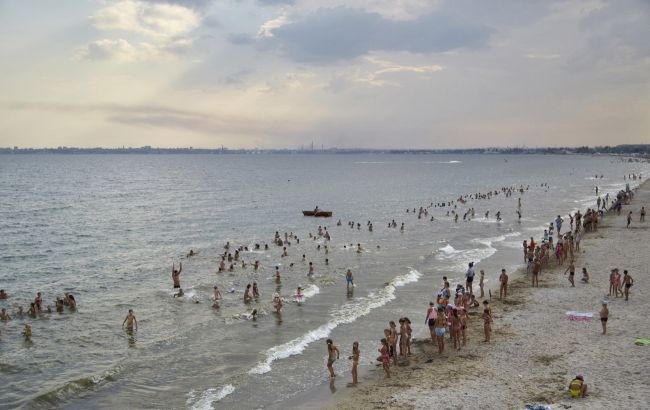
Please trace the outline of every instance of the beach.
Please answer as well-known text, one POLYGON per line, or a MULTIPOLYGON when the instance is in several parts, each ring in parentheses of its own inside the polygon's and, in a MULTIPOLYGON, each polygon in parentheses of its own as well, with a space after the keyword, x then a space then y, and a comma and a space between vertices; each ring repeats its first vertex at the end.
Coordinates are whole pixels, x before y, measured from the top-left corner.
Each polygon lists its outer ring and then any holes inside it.
MULTIPOLYGON (((571 287, 566 275, 567 262, 557 268, 554 259, 540 275, 538 288, 532 288, 525 267, 510 275, 509 295, 506 300, 498 301, 498 288, 492 287, 490 302, 494 318, 492 343, 483 344, 482 321, 478 313, 474 314, 470 323, 470 342, 461 352, 453 351, 448 344, 441 358, 429 339, 416 341, 414 355, 409 358, 409 363, 394 370, 392 379, 385 379, 380 367, 369 371, 358 386, 339 396, 337 401, 324 407, 333 409, 428 408, 451 409, 468 409, 478 407, 485 409, 523 409, 526 405, 547 404, 554 409, 649 408, 650 395, 646 364, 650 356, 649 346, 635 346, 635 338, 648 338, 650 330, 647 304, 649 293, 645 280, 650 259, 647 242, 650 237, 650 224, 639 222, 639 208, 650 205, 650 185, 647 181, 638 188, 630 205, 624 205, 620 215, 610 211, 601 219, 597 231, 586 233, 576 256, 576 287, 571 287), (628 301, 608 295, 609 274, 612 268, 627 269, 635 281, 628 301), (590 391, 586 398, 571 398, 568 391, 569 382, 578 374, 583 376, 590 391), (609 300, 609 321, 606 335, 602 335, 599 311, 603 300, 609 300), (592 313, 593 319, 581 321, 568 320, 567 311, 592 313), (586 267, 591 276, 588 285, 580 281, 582 267, 586 267), (626 215, 630 210, 634 212, 631 226, 626 229, 626 215)), ((362 354, 374 357, 378 346, 362 346, 362 354)), ((423 300, 423 312, 427 302, 423 300)))
MULTIPOLYGON (((4 229, 0 287, 10 295, 0 305, 13 319, 0 321, 0 374, 7 383, 0 387, 0 395, 8 407, 249 409, 254 408, 319 408, 350 394, 351 346, 356 340, 361 348, 359 397, 366 403, 398 399, 401 406, 424 406, 445 386, 462 389, 476 382, 467 392, 483 398, 481 384, 502 375, 484 375, 488 360, 502 360, 511 339, 523 352, 529 343, 512 337, 536 331, 518 328, 529 306, 546 319, 565 326, 563 312, 548 311, 528 299, 528 283, 517 284, 517 268, 522 265, 521 241, 532 236, 538 241, 554 216, 596 206, 596 202, 642 182, 637 175, 650 173, 648 163, 604 156, 496 155, 383 155, 179 156, 170 168, 167 156, 3 156, 10 172, 2 173, 4 229), (494 344, 483 347, 480 308, 470 312, 470 340, 457 359, 449 341, 442 360, 433 353, 423 316, 446 276, 452 290, 463 283, 469 261, 485 273, 486 288, 494 288, 503 267, 511 274, 513 293, 506 305, 495 304, 494 344), (395 379, 377 382, 386 388, 373 391, 371 380, 381 379, 375 368, 376 349, 389 321, 409 317, 416 340, 410 364, 395 370, 395 379), (326 340, 331 338, 342 353, 334 366, 338 377, 330 384, 327 368, 326 340), (48 305, 67 293, 76 297, 76 309, 49 310, 48 305), (301 212, 315 207, 334 212, 333 218, 306 218, 301 212), (130 309, 137 319, 137 331, 129 332, 121 326, 130 309), (42 296, 43 312, 21 315, 38 297, 42 296), (243 301, 249 284, 260 292, 251 300, 243 301), (275 311, 275 293, 285 300, 280 312, 275 311), (218 308, 212 305, 215 287, 220 289, 218 308), (346 271, 354 274, 354 287, 346 284, 346 271), (33 330, 29 341, 21 334, 28 324, 33 330), (299 286, 302 290, 301 304, 294 299, 299 286), (171 270, 181 268, 179 278, 173 279, 171 270), (418 376, 427 379, 423 389, 417 382, 418 376), (173 287, 178 279, 185 294, 173 287)), ((612 335, 616 335, 618 309, 612 304, 612 335)), ((494 392, 496 402, 511 392, 501 389, 494 392)), ((550 277, 543 271, 542 286, 550 286, 550 277)), ((567 306, 565 310, 584 310, 590 306, 567 306)), ((556 290, 566 292, 566 278, 556 290)), ((634 277, 639 269, 629 266, 634 277)))

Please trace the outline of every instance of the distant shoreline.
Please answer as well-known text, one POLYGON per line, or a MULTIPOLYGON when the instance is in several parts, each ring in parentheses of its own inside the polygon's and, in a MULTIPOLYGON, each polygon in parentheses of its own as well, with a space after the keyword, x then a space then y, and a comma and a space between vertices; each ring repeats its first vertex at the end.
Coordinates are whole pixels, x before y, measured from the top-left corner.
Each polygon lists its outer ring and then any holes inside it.
POLYGON ((159 148, 148 146, 141 147, 105 148, 100 147, 94 148, 61 147, 53 148, 0 148, 0 154, 139 154, 196 154, 229 155, 237 154, 242 155, 279 154, 305 155, 328 154, 348 155, 353 154, 410 154, 414 155, 445 154, 497 154, 518 155, 541 154, 564 155, 613 155, 636 156, 641 158, 650 159, 650 144, 635 144, 631 145, 605 146, 601 147, 560 147, 530 148, 519 147, 448 149, 377 149, 355 148, 299 149, 237 149, 219 148, 211 149, 187 147, 175 148, 159 148))

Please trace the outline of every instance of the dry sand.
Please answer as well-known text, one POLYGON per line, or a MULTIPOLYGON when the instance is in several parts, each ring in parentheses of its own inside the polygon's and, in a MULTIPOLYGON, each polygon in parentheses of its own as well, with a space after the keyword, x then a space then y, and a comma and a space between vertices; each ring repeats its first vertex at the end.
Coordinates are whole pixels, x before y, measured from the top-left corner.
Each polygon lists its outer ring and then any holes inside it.
POLYGON ((636 337, 650 338, 650 308, 648 304, 650 293, 647 280, 650 261, 650 221, 639 223, 639 210, 643 206, 650 209, 650 185, 647 181, 638 189, 631 205, 624 206, 620 216, 612 212, 600 220, 598 231, 587 233, 581 243, 581 253, 576 256, 576 288, 571 288, 565 270, 568 264, 558 268, 553 259, 540 276, 540 288, 531 288, 529 278, 522 270, 510 275, 510 294, 506 301, 500 302, 493 296, 491 303, 494 319, 492 344, 483 344, 482 323, 479 310, 472 317, 468 347, 459 352, 453 351, 453 345, 446 343, 444 355, 440 358, 430 340, 418 341, 408 363, 393 369, 393 377, 385 380, 381 368, 374 369, 361 379, 362 383, 329 407, 339 409, 382 409, 386 408, 421 409, 524 409, 526 404, 549 404, 554 409, 650 409, 650 346, 642 347, 633 344, 636 337), (608 334, 603 337, 599 317, 600 303, 607 297, 610 268, 628 269, 635 282, 628 302, 611 296, 609 306, 608 334), (571 398, 568 393, 568 384, 576 374, 583 374, 590 393, 586 399, 571 398), (593 312, 593 320, 586 322, 568 321, 566 311, 593 312), (580 282, 582 266, 586 266, 592 279, 588 285, 580 282), (626 213, 634 211, 634 220, 630 229, 626 229, 626 213))

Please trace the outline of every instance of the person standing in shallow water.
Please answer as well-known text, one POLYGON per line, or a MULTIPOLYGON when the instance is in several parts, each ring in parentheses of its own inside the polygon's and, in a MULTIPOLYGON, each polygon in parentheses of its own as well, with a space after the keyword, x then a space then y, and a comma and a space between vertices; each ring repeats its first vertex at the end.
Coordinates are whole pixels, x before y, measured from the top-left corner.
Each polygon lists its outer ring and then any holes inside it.
POLYGON ((128 313, 123 323, 122 328, 126 323, 126 327, 127 331, 132 332, 130 331, 136 330, 136 332, 138 327, 137 322, 137 320, 134 314, 132 309, 129 309, 128 313))
POLYGON ((330 378, 336 377, 333 367, 334 362, 339 359, 340 353, 337 347, 333 343, 332 339, 327 339, 326 344, 327 342, 328 359, 327 364, 327 368, 330 374, 330 378))
POLYGON ((180 274, 182 270, 182 263, 183 262, 179 263, 179 268, 177 271, 175 268, 175 264, 173 264, 172 269, 172 274, 171 274, 173 281, 173 285, 174 289, 177 289, 181 287, 180 284, 180 274))

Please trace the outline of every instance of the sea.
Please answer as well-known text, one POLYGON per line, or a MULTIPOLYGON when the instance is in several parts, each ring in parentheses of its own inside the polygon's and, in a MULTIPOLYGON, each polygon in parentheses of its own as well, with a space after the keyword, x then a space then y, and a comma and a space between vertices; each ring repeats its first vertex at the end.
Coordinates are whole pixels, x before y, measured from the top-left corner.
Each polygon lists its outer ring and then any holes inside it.
POLYGON ((544 226, 561 214, 568 225, 568 213, 595 205, 598 187, 601 198, 642 182, 623 178, 630 174, 650 175, 650 164, 612 156, 464 154, 398 154, 126 155, 0 154, 0 287, 11 296, 0 303, 14 319, 0 324, 0 408, 104 408, 245 409, 295 407, 328 384, 326 338, 332 338, 342 353, 335 365, 339 377, 326 393, 335 396, 349 381, 351 343, 360 342, 362 368, 371 368, 388 321, 409 316, 416 337, 426 337, 425 312, 447 275, 453 286, 462 282, 469 261, 486 272, 487 288, 493 286, 502 267, 512 272, 522 264, 522 240, 542 236, 544 226), (76 297, 78 310, 20 318, 15 314, 20 304, 27 310, 38 291, 54 311, 54 299, 68 292, 76 297), (225 243, 250 249, 241 253, 248 267, 237 264, 233 272, 216 272, 225 243), (187 296, 175 299, 170 270, 182 262, 181 285, 187 296), (133 309, 139 325, 135 333, 127 333, 121 326, 128 310, 133 309), (256 281, 261 296, 248 305, 243 303, 244 288, 256 281), (274 233, 297 235, 286 244, 289 257, 281 257, 282 248, 274 244, 274 233), (498 192, 489 199, 451 203, 463 195, 498 192), (331 218, 303 217, 302 211, 316 208, 334 212, 331 218), (212 308, 212 288, 217 285, 223 295, 219 309, 212 308), (272 299, 276 292, 286 301, 280 314, 274 311, 272 299), (348 268, 353 272, 355 287, 348 293, 344 276, 348 268), (325 240, 317 235, 320 226, 332 236, 325 254, 325 240), (303 303, 296 303, 293 296, 298 285, 305 289, 303 303), (20 335, 28 322, 34 330, 30 341, 20 335), (470 222, 461 218, 470 207, 476 211, 470 222), (428 215, 421 218, 412 209, 426 206, 428 215), (517 188, 511 197, 501 193, 501 187, 517 188), (307 276, 309 260, 315 267, 314 276, 307 276), (522 220, 517 219, 518 197, 521 201, 522 220), (280 284, 274 279, 276 265, 281 273, 280 284), (251 266, 256 259, 262 265, 256 273, 251 266), (251 320, 252 309, 258 309, 258 320, 251 320), (186 257, 191 248, 198 255, 186 257), (454 223, 453 211, 461 215, 454 223), (394 219, 398 228, 387 226, 394 219))

